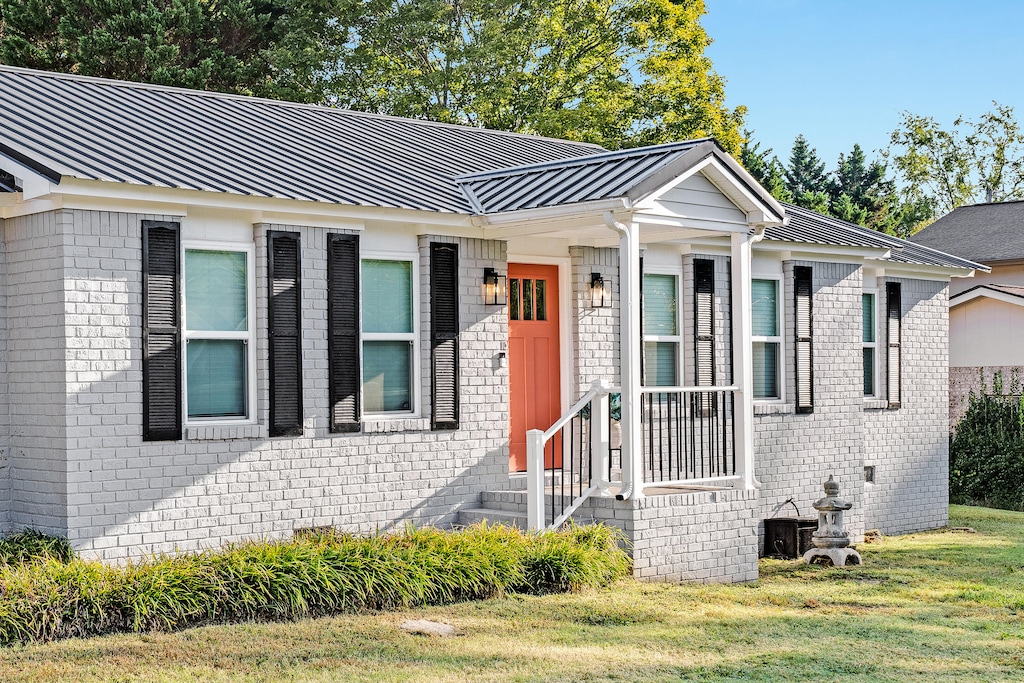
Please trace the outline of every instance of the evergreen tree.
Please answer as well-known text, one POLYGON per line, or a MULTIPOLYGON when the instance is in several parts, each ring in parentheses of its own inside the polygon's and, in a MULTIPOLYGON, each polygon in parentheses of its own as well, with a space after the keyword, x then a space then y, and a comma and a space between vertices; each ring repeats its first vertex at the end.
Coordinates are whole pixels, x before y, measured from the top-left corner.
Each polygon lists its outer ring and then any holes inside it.
POLYGON ((810 146, 803 135, 798 135, 794 141, 788 165, 785 169, 786 186, 800 205, 802 196, 808 198, 815 193, 825 193, 828 189, 828 176, 825 172, 825 163, 818 158, 816 150, 810 146))
POLYGON ((895 183, 886 179, 886 166, 877 159, 868 164, 865 154, 859 144, 855 144, 849 155, 839 154, 836 171, 832 175, 828 188, 834 215, 839 218, 884 231, 892 199, 895 193, 895 183))
POLYGON ((740 162, 753 177, 778 200, 792 203, 793 197, 785 185, 784 168, 777 158, 773 156, 771 149, 762 151, 759 143, 753 141, 753 131, 743 130, 744 140, 741 147, 740 156, 740 162))

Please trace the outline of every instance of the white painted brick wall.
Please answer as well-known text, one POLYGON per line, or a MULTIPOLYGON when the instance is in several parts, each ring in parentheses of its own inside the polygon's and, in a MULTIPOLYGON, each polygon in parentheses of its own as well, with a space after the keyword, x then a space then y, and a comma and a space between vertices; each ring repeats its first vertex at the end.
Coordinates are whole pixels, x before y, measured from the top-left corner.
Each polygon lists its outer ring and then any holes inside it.
POLYGON ((483 306, 479 276, 486 265, 505 270, 505 244, 471 239, 421 237, 421 358, 424 405, 420 418, 369 423, 364 434, 328 434, 325 230, 274 225, 255 226, 257 299, 259 427, 215 427, 190 430, 182 442, 145 443, 141 442, 141 215, 77 211, 61 213, 77 224, 68 250, 77 254, 66 265, 69 340, 88 339, 88 353, 68 353, 67 379, 76 389, 68 394, 67 532, 74 545, 88 555, 116 560, 152 552, 197 549, 251 536, 285 536, 302 527, 330 525, 364 533, 406 522, 447 524, 454 520, 457 509, 485 489, 507 485, 507 365, 498 360, 506 348, 506 309, 483 306), (267 420, 266 230, 298 230, 302 238, 304 436, 268 439, 267 420), (459 243, 462 300, 460 350, 461 427, 456 431, 429 432, 429 318, 428 243, 432 239, 459 243))
POLYGON ((571 294, 570 325, 573 348, 575 388, 578 393, 573 398, 577 398, 588 390, 595 379, 608 379, 614 386, 620 383, 618 368, 619 330, 619 306, 621 299, 619 287, 619 260, 618 249, 575 246, 569 249, 571 260, 571 294), (591 274, 595 272, 600 273, 604 279, 610 305, 602 308, 594 308, 591 303, 591 274))
MULTIPOLYGON (((11 503, 12 483, 10 465, 10 451, 11 437, 8 375, 9 369, 8 354, 7 293, 7 247, 5 239, 0 239, 0 301, 0 534, 11 529, 11 503)), ((6 220, 0 218, 0 236, 5 235, 6 220)))
MULTIPOLYGON (((865 412, 865 465, 875 466, 875 484, 866 486, 867 528, 878 528, 889 535, 943 526, 948 522, 948 320, 946 315, 948 290, 945 283, 913 279, 893 279, 902 283, 902 350, 903 354, 902 405, 898 410, 871 410, 865 412)), ((880 287, 880 296, 884 298, 884 288, 880 287)))

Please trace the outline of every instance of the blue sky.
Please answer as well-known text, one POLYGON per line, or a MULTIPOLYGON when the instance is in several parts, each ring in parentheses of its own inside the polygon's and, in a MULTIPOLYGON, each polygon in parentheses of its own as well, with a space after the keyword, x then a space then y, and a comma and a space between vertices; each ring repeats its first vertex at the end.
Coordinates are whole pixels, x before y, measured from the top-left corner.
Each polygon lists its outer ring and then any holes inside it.
POLYGON ((747 125, 763 148, 770 147, 785 164, 795 135, 803 133, 832 171, 839 153, 848 151, 858 142, 873 159, 875 150, 884 148, 902 110, 932 117, 948 127, 960 113, 972 119, 992 108, 992 100, 1014 107, 1017 120, 1024 124, 1024 3, 1005 0, 951 1, 897 0, 705 0, 708 13, 701 22, 714 42, 706 52, 718 74, 726 79, 727 104, 748 106, 747 125))

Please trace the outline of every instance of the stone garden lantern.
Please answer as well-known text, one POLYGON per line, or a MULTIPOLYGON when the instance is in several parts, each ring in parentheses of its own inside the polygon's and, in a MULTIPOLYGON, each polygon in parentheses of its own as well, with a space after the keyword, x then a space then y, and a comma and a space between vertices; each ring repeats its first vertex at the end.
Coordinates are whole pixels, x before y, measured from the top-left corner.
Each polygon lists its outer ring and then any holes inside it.
POLYGON ((807 564, 816 563, 829 564, 840 567, 850 564, 861 564, 861 557, 855 549, 850 547, 849 533, 844 530, 843 514, 851 508, 853 504, 838 498, 839 486, 831 474, 824 486, 826 496, 812 505, 819 512, 818 528, 812 535, 813 548, 807 551, 802 557, 807 564))

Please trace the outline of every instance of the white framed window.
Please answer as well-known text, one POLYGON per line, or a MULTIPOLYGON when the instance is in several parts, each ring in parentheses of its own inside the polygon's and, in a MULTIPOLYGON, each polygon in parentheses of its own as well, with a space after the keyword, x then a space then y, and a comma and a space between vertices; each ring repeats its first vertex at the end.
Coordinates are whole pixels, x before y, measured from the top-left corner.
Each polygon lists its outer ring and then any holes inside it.
POLYGON ((363 252, 361 263, 361 373, 363 412, 370 415, 413 414, 419 410, 419 344, 417 332, 419 328, 418 297, 418 254, 379 254, 363 252))
POLYGON ((862 294, 862 325, 863 389, 865 398, 873 398, 878 396, 877 383, 878 372, 877 331, 877 292, 873 290, 865 290, 862 294))
POLYGON ((644 385, 649 386, 679 386, 680 378, 682 337, 680 333, 680 276, 674 273, 644 272, 643 280, 644 385))
POLYGON ((783 396, 782 389, 784 381, 782 355, 783 340, 781 334, 783 327, 781 301, 781 278, 752 278, 752 344, 753 396, 755 400, 781 400, 783 396))
POLYGON ((184 271, 183 319, 184 323, 183 395, 185 423, 255 421, 255 333, 254 250, 253 246, 234 243, 186 242, 182 243, 184 271))

